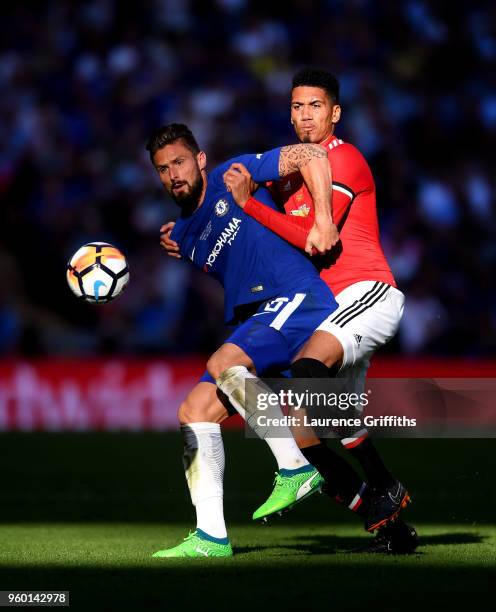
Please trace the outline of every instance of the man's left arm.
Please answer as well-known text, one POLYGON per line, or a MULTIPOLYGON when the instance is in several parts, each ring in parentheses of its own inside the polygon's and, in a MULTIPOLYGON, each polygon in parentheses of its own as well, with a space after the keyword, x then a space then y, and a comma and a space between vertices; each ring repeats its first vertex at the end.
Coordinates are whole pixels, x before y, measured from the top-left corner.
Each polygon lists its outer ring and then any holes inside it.
POLYGON ((339 240, 339 234, 332 217, 332 177, 326 149, 319 144, 300 144, 282 147, 279 160, 280 177, 299 171, 309 191, 313 201, 315 214, 314 224, 308 235, 305 250, 310 253, 315 247, 320 253, 324 253, 332 248, 339 240))

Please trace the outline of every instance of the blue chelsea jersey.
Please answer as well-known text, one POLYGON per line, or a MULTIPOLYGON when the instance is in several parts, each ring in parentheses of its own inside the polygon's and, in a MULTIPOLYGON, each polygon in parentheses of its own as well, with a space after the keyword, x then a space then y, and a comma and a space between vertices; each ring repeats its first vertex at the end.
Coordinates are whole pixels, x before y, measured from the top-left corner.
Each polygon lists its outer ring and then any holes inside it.
MULTIPOLYGON (((236 307, 272 298, 298 288, 302 281, 320 277, 313 264, 302 253, 245 213, 236 204, 231 194, 227 190, 222 177, 233 161, 243 163, 257 183, 279 179, 279 148, 263 154, 238 156, 215 168, 208 176, 208 183, 203 204, 189 217, 180 217, 174 227, 171 238, 179 244, 181 256, 191 261, 194 265, 220 281, 225 291, 225 321, 230 324, 237 323, 235 312, 236 307)), ((256 195, 257 199, 270 206, 276 208, 269 191, 265 188, 259 188, 256 195)))

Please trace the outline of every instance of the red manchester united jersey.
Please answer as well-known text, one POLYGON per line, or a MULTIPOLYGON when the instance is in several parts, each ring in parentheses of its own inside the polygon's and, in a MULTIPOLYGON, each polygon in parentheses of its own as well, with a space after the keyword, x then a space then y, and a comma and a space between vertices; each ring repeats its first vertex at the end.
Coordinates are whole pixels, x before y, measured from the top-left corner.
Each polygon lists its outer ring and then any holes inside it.
MULTIPOLYGON (((365 159, 355 147, 332 136, 321 144, 327 148, 332 176, 332 212, 333 220, 340 232, 340 241, 333 249, 320 275, 335 295, 353 283, 367 280, 380 281, 397 286, 382 249, 380 242, 377 214, 375 185, 371 171, 365 159)), ((308 234, 313 224, 314 212, 312 199, 300 175, 296 174, 286 177, 272 186, 275 198, 284 207, 286 214, 280 213, 251 198, 244 207, 245 212, 297 247, 304 249, 308 234)))

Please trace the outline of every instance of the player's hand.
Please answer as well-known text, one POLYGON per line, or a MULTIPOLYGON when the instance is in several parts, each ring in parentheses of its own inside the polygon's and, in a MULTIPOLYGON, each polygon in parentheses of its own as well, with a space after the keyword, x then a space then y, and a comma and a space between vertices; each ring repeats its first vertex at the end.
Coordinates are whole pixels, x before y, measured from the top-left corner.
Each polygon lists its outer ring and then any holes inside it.
POLYGON ((181 258, 181 255, 179 253, 179 248, 178 244, 174 241, 170 239, 170 235, 175 225, 175 222, 169 222, 161 226, 160 231, 160 244, 169 256, 177 258, 181 258))
POLYGON ((310 231, 306 241, 305 250, 309 255, 323 254, 330 250, 339 240, 339 233, 335 224, 331 222, 325 222, 327 223, 319 224, 315 223, 310 231))
POLYGON ((233 163, 228 170, 224 173, 223 178, 227 190, 231 192, 237 205, 243 208, 253 192, 257 189, 257 185, 253 180, 250 173, 242 163, 233 163))

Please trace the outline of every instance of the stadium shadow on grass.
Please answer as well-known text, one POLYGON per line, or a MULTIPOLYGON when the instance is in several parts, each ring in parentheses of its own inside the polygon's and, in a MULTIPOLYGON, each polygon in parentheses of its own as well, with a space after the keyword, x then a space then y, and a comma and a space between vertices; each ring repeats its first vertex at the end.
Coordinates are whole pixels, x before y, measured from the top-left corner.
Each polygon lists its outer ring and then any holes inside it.
MULTIPOLYGON (((97 522, 102 521, 194 523, 194 511, 190 503, 181 462, 182 444, 179 434, 82 433, 78 434, 0 434, 0 459, 2 482, 0 493, 0 522, 97 522)), ((413 505, 402 515, 407 522, 453 523, 472 525, 476 523, 493 523, 496 500, 493 469, 487 458, 494 455, 495 443, 494 439, 413 440, 377 440, 378 445, 387 462, 407 485, 413 497, 413 505)), ((265 444, 255 439, 244 439, 243 432, 224 432, 226 452, 225 513, 228 523, 251 523, 251 514, 267 497, 272 487, 274 462, 265 444)), ((347 522, 359 525, 358 518, 323 496, 316 496, 295 509, 288 517, 294 523, 311 521, 317 523, 347 522)))
POLYGON ((206 562, 202 560, 165 562, 158 568, 107 569, 39 568, 0 568, 1 589, 18 590, 26 589, 35 590, 57 589, 70 591, 71 610, 181 610, 197 608, 203 610, 239 610, 252 609, 318 610, 325 604, 331 609, 348 610, 363 609, 389 611, 418 610, 419 603, 428 604, 428 609, 459 609, 473 607, 476 602, 490 597, 493 571, 488 568, 463 566, 450 568, 424 563, 418 568, 419 560, 414 558, 405 564, 399 564, 392 559, 387 563, 377 563, 375 558, 350 564, 341 556, 338 562, 323 564, 312 563, 307 565, 296 559, 289 563, 273 560, 234 565, 229 559, 206 562))
MULTIPOLYGON (((371 541, 371 537, 367 540, 363 538, 341 536, 337 535, 313 535, 309 537, 305 537, 305 543, 290 543, 291 538, 286 538, 281 548, 295 552, 318 555, 340 554, 349 550, 366 545, 367 541, 371 541)), ((415 554, 424 554, 422 548, 426 546, 447 545, 478 544, 483 543, 487 538, 482 535, 471 533, 461 533, 459 532, 422 536, 422 531, 420 526, 420 544, 421 548, 415 554)), ((258 545, 254 546, 235 547, 234 552, 239 555, 244 553, 261 552, 267 549, 273 549, 273 544, 269 546, 258 545)), ((293 539, 302 539, 300 535, 293 539)))
POLYGON ((2 482, 0 493, 0 523, 5 523, 0 555, 0 590, 71 590, 71 610, 210 610, 281 609, 293 611, 329 609, 393 612, 419 609, 473 609, 480 600, 491 601, 496 565, 492 534, 496 504, 493 467, 488 458, 494 456, 495 440, 378 440, 378 445, 395 472, 408 486, 415 502, 402 518, 417 525, 421 539, 421 554, 402 557, 339 554, 367 542, 357 518, 322 496, 315 496, 265 530, 251 524, 251 513, 271 491, 274 463, 265 445, 257 440, 244 440, 241 432, 226 432, 225 508, 236 553, 233 559, 205 560, 159 560, 148 557, 157 545, 174 545, 195 525, 181 464, 181 440, 178 434, 4 434, 0 436, 0 459, 2 482))
POLYGON ((421 542, 423 546, 450 545, 475 544, 483 543, 487 538, 484 536, 471 533, 450 533, 427 536, 422 536, 420 532, 421 542))
MULTIPOLYGON (((354 538, 324 537, 314 544, 285 544, 280 547, 281 551, 284 551, 315 555, 325 555, 341 553, 351 549, 365 544, 364 539, 354 538)), ((258 552, 274 548, 274 546, 258 546, 233 547, 236 555, 258 552)))

